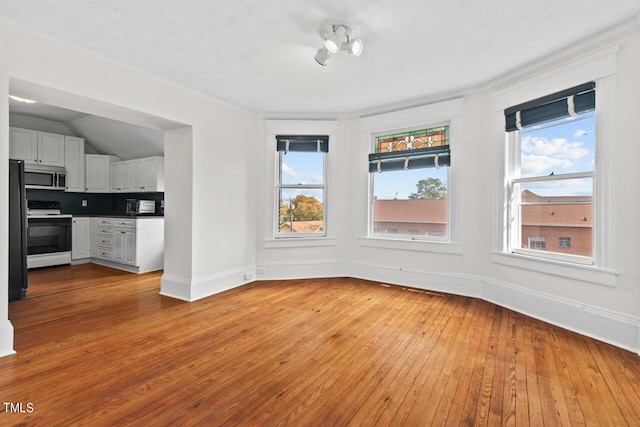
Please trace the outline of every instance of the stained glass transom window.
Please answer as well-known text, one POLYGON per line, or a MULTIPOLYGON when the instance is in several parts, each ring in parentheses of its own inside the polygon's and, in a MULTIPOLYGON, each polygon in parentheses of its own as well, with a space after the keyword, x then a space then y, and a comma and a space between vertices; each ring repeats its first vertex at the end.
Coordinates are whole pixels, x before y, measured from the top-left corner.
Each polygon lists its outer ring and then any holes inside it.
POLYGON ((449 126, 439 127, 426 129, 381 136, 376 137, 375 142, 375 152, 380 153, 410 150, 449 145, 449 126))

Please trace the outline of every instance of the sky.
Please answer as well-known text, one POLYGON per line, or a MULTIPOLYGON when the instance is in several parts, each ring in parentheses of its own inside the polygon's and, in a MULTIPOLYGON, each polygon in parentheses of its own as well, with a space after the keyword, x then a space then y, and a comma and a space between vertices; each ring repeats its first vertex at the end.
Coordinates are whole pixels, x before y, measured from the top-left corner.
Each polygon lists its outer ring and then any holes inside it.
MULTIPOLYGON (((591 112, 572 119, 563 119, 527 129, 522 131, 521 164, 521 177, 527 177, 557 175, 571 173, 595 171, 595 115, 591 112)), ((539 195, 554 196, 566 195, 567 196, 592 195, 593 187, 592 179, 569 179, 565 180, 525 184, 522 189, 527 189, 539 195)))
MULTIPOLYGON (((323 155, 315 152, 289 152, 281 154, 282 158, 281 162, 282 184, 289 185, 303 184, 308 185, 321 185, 323 182, 323 155)), ((296 195, 301 194, 314 197, 323 203, 323 195, 321 189, 307 189, 305 190, 283 190, 282 198, 284 202, 291 198, 295 198, 296 195)))
MULTIPOLYGON (((522 177, 555 175, 588 171, 593 171, 595 167, 595 116, 592 112, 570 119, 564 119, 539 126, 535 126, 522 132, 522 177)), ((404 199, 417 190, 416 185, 419 180, 431 177, 440 179, 446 185, 448 181, 448 167, 396 171, 370 174, 374 182, 374 195, 379 199, 404 199)), ((323 166, 322 156, 314 152, 289 152, 282 156, 282 184, 322 184, 323 166)), ((539 195, 554 196, 592 195, 592 179, 568 179, 550 182, 523 184, 522 189, 527 189, 539 195)), ((302 192, 307 195, 312 195, 322 202, 323 198, 321 190, 310 189, 302 192)), ((282 198, 294 197, 301 192, 287 192, 282 198)), ((455 167, 455 150, 451 156, 452 167, 455 167)))

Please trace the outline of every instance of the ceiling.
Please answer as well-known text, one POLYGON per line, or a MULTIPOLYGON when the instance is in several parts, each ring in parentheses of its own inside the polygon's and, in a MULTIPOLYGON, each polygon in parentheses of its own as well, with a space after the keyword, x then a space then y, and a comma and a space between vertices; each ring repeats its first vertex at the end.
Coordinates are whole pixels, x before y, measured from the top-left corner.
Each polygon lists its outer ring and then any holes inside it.
POLYGON ((36 35, 138 71, 181 88, 262 116, 356 116, 437 98, 461 94, 549 60, 555 53, 603 36, 621 26, 634 29, 640 27, 640 1, 633 0, 406 0, 399 2, 375 0, 263 0, 168 0, 148 2, 124 0, 1 0, 0 25, 36 35), (316 64, 313 56, 322 43, 317 30, 328 17, 350 22, 354 36, 364 41, 364 52, 359 58, 342 53, 333 55, 326 68, 316 64))

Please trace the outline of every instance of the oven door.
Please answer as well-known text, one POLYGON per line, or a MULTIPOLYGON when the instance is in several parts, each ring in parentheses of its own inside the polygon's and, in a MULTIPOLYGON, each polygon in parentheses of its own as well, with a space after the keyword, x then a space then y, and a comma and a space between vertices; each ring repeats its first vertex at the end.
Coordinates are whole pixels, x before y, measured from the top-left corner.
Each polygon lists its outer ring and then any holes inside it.
POLYGON ((44 254, 62 252, 67 252, 71 250, 71 231, 72 217, 59 217, 52 216, 48 217, 28 217, 27 242, 27 255, 44 254))

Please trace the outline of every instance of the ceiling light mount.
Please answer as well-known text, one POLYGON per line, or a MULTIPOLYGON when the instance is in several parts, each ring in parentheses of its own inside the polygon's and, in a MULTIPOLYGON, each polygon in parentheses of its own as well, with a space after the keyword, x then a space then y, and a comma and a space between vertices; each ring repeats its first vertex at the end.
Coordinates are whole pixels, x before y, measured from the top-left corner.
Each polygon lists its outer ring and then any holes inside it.
POLYGON ((318 50, 315 56, 315 60, 322 66, 326 66, 330 57, 331 53, 338 53, 341 49, 351 55, 358 56, 362 53, 363 48, 363 44, 361 40, 352 38, 352 30, 350 25, 344 21, 326 20, 320 27, 318 32, 324 43, 324 46, 318 50))

